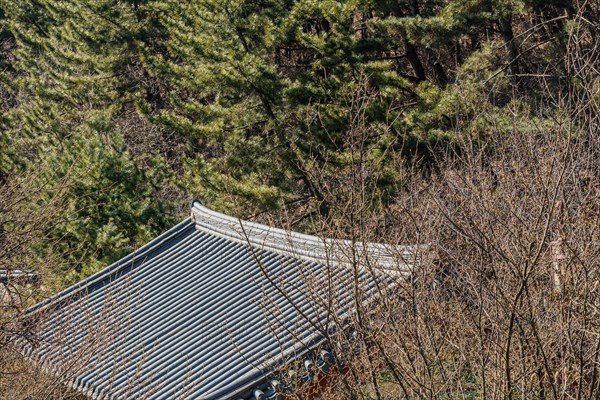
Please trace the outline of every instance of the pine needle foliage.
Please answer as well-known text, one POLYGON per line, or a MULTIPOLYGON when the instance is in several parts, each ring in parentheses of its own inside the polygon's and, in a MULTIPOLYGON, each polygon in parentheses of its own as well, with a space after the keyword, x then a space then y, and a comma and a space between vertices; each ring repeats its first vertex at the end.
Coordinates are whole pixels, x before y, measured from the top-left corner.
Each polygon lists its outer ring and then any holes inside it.
MULTIPOLYGON (((365 175, 375 182, 369 186, 370 208, 386 207, 396 194, 407 188, 398 168, 405 165, 428 177, 441 157, 460 151, 461 146, 477 146, 494 151, 485 144, 491 136, 515 134, 513 120, 529 121, 519 134, 528 134, 558 120, 573 128, 587 118, 569 110, 562 99, 573 94, 582 98, 594 98, 587 82, 596 79, 586 69, 573 70, 568 39, 575 29, 579 34, 578 50, 583 56, 597 45, 593 28, 575 21, 576 14, 596 22, 597 11, 586 2, 521 0, 258 0, 197 0, 185 2, 170 0, 1 0, 0 9, 1 72, 0 174, 18 174, 36 165, 54 165, 48 180, 58 182, 59 173, 80 162, 96 164, 85 186, 101 191, 131 185, 137 189, 119 200, 109 201, 112 213, 131 209, 131 218, 97 219, 99 231, 112 229, 113 221, 122 221, 115 238, 126 237, 129 248, 146 236, 133 233, 140 229, 156 233, 178 213, 171 211, 161 219, 144 217, 150 197, 158 210, 182 210, 190 197, 199 197, 215 208, 245 217, 288 210, 301 230, 305 221, 333 219, 344 200, 344 187, 334 183, 354 169, 358 160, 371 160, 365 175), (358 149, 354 132, 359 125, 364 134, 358 149), (109 172, 117 168, 124 170, 122 174, 109 172)), ((95 243, 91 221, 78 233, 95 243)), ((117 255, 90 260, 110 262, 117 255)), ((59 224, 66 233, 74 228, 59 224)))

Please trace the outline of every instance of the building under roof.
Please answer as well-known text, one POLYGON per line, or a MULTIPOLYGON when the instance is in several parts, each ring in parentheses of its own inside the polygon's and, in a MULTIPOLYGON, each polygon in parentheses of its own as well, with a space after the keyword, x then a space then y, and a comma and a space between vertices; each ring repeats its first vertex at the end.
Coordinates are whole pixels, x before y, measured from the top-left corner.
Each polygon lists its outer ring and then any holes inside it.
MULTIPOLYGON (((28 345, 28 353, 50 371, 65 363, 79 364, 68 384, 93 398, 127 399, 132 398, 157 399, 187 398, 192 399, 277 398, 277 377, 282 368, 310 359, 322 370, 334 361, 332 354, 321 347, 324 331, 351 315, 355 300, 366 301, 378 285, 389 285, 390 275, 406 269, 414 249, 410 247, 394 247, 392 252, 388 246, 319 238, 244 221, 215 212, 194 200, 190 217, 116 263, 29 310, 30 315, 45 315, 39 331, 40 339, 37 343, 28 345), (366 261, 356 269, 357 255, 366 261)), ((300 372, 310 374, 309 368, 300 372)))

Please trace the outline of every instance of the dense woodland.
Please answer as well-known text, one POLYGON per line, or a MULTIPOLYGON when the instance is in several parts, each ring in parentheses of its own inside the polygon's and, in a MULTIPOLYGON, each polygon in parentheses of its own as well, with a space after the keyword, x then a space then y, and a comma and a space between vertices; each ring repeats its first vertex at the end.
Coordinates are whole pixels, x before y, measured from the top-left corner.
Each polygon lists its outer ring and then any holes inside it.
MULTIPOLYGON (((600 138, 598 130, 600 99, 600 5, 594 0, 47 0, 0 0, 0 269, 36 270, 44 279, 41 288, 18 291, 20 300, 0 312, 0 333, 17 330, 12 324, 25 306, 103 268, 188 216, 190 199, 199 198, 211 208, 245 218, 315 234, 381 242, 433 244, 440 259, 413 285, 382 303, 375 319, 359 318, 358 330, 364 352, 348 356, 349 373, 330 389, 334 398, 597 398, 600 394, 600 266, 600 138), (372 328, 383 320, 391 331, 372 328)), ((29 369, 16 360, 12 372, 0 373, 0 393, 16 390, 15 378, 29 369)), ((39 389, 28 398, 61 398, 54 389, 39 389)), ((12 339, 1 339, 0 351, 10 347, 12 339)))

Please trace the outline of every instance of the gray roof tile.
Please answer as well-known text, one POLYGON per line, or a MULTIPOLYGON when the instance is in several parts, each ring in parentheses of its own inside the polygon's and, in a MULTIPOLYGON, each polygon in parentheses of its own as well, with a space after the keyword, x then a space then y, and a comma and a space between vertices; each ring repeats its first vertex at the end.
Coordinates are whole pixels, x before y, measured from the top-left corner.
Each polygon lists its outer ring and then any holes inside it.
MULTIPOLYGON (((53 365, 87 354, 89 358, 71 385, 95 398, 208 399, 260 396, 256 389, 265 389, 276 367, 285 361, 302 356, 317 345, 334 312, 338 316, 350 312, 354 294, 350 264, 352 249, 368 257, 383 270, 401 270, 411 263, 414 247, 392 248, 379 244, 364 244, 319 238, 242 221, 210 210, 197 202, 193 202, 191 217, 113 265, 32 308, 30 314, 49 312, 49 317, 41 328, 42 344, 29 348, 30 354, 52 370, 53 365), (331 300, 333 307, 328 311, 326 306, 331 300)), ((361 269, 360 276, 369 292, 379 283, 375 276, 361 269)))

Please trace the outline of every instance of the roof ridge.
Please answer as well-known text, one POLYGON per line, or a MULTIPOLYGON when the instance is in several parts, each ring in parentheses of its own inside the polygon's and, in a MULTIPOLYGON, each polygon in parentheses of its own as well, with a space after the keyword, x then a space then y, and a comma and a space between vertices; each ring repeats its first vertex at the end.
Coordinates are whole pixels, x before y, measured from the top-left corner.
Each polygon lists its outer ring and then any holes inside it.
POLYGON ((210 209, 205 206, 199 201, 195 200, 192 204, 191 211, 191 218, 195 223, 197 228, 205 232, 262 250, 266 250, 312 262, 331 264, 352 264, 355 257, 368 262, 372 262, 382 268, 389 268, 401 264, 405 264, 413 258, 418 251, 418 246, 411 246, 391 245, 379 243, 367 243, 356 241, 318 237, 297 232, 278 228, 229 216, 210 209))

